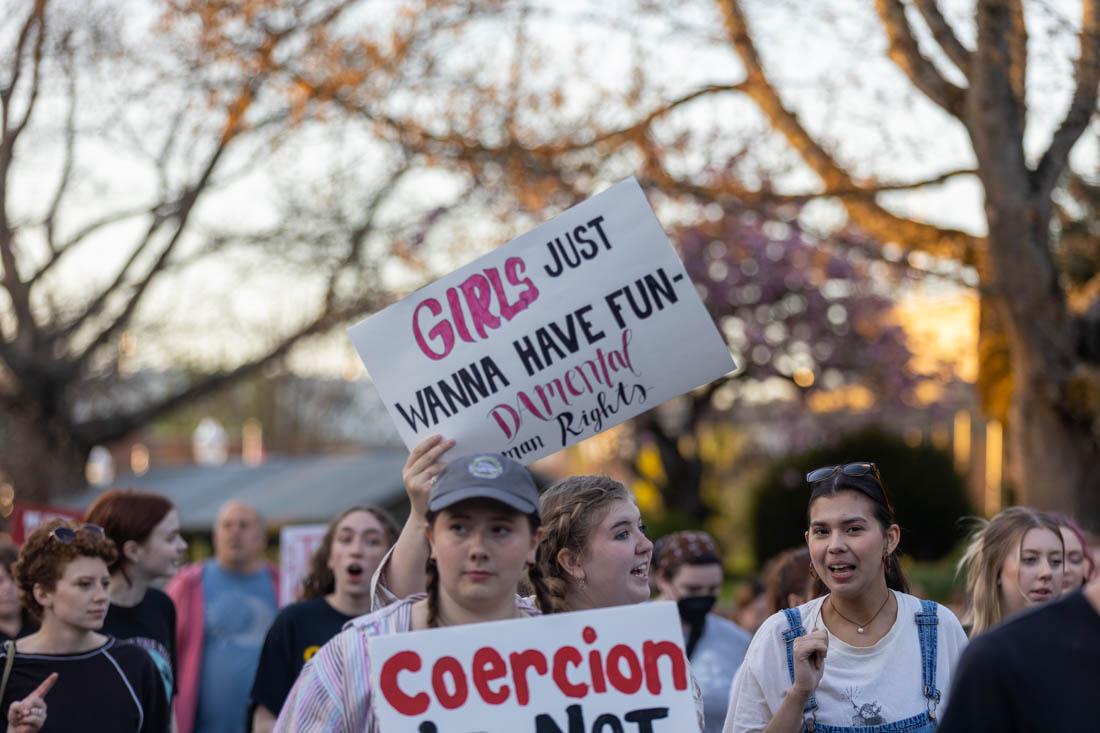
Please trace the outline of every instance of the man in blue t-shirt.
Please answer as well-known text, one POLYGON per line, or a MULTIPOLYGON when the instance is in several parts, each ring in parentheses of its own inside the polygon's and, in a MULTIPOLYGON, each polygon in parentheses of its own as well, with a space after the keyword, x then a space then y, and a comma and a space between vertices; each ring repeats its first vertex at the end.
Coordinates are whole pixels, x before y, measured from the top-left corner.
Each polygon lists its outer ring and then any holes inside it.
POLYGON ((215 556, 204 563, 184 569, 170 584, 168 591, 175 601, 179 615, 180 683, 177 717, 180 733, 241 733, 245 730, 250 690, 265 635, 277 612, 275 572, 264 559, 266 535, 262 521, 255 509, 241 502, 231 501, 221 508, 215 523, 213 537, 215 556))

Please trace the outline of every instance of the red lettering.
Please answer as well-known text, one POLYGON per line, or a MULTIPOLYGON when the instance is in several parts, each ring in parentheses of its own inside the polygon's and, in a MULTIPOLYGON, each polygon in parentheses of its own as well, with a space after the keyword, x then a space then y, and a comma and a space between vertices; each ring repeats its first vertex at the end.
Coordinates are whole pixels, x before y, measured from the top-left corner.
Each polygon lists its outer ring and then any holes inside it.
POLYGON ((477 334, 483 339, 487 338, 487 328, 494 330, 500 327, 501 323, 499 318, 490 311, 490 305, 492 301, 492 295, 489 282, 483 275, 475 274, 468 278, 459 286, 469 307, 472 321, 477 334))
POLYGON ((527 670, 533 668, 539 675, 545 675, 548 669, 547 660, 543 653, 537 650, 530 649, 522 652, 513 653, 509 655, 517 702, 521 705, 528 705, 530 698, 530 692, 527 680, 527 670))
POLYGON ((643 643, 643 652, 647 690, 654 695, 660 694, 662 688, 658 663, 662 655, 670 660, 671 665, 674 689, 681 691, 687 689, 687 673, 684 653, 674 642, 668 641, 657 642, 647 641, 643 643))
POLYGON ((519 414, 514 408, 509 405, 501 403, 494 407, 490 410, 490 414, 496 422, 504 434, 505 438, 511 440, 517 433, 521 424, 521 419, 519 414))
POLYGON ((434 360, 439 360, 444 358, 452 351, 455 341, 454 333, 450 323, 445 319, 432 326, 427 333, 426 339, 423 332, 420 316, 422 309, 426 309, 434 316, 439 316, 444 309, 435 298, 429 298, 416 305, 413 316, 413 331, 418 346, 425 355, 434 360), (430 345, 428 338, 441 343, 442 351, 435 351, 430 345))
POLYGON ((641 663, 632 649, 628 646, 620 644, 612 647, 607 656, 607 676, 612 686, 617 690, 625 694, 632 694, 639 691, 643 682, 643 672, 641 663), (629 670, 624 674, 622 668, 623 661, 629 670))
POLYGON ((455 288, 449 288, 446 293, 447 299, 454 325, 460 338, 466 342, 473 343, 475 340, 470 333, 468 328, 459 298, 459 291, 455 288))
POLYGON ((552 678, 558 687, 567 697, 582 698, 588 694, 588 685, 584 683, 573 683, 568 677, 567 666, 579 667, 583 661, 583 656, 575 647, 566 646, 559 649, 554 656, 552 678))
POLYGON ((452 710, 462 706, 466 702, 468 695, 468 687, 465 673, 460 663, 455 657, 445 656, 438 659, 433 666, 432 677, 432 685, 436 698, 445 709, 452 710), (451 677, 454 689, 453 693, 449 691, 444 679, 445 674, 451 677))
POLYGON ((381 669, 379 680, 379 684, 382 694, 393 708, 402 714, 408 716, 417 716, 426 712, 430 704, 430 697, 424 691, 411 696, 400 689, 397 677, 403 671, 418 672, 422 665, 420 656, 415 651, 404 651, 396 654, 386 660, 381 669))
POLYGON ((504 264, 505 276, 510 284, 518 286, 524 286, 524 291, 518 295, 519 306, 516 312, 522 311, 539 297, 539 291, 531 279, 522 276, 525 271, 525 263, 520 257, 509 257, 504 264))
POLYGON ((474 686, 484 701, 493 705, 503 704, 509 696, 509 686, 501 685, 499 690, 493 691, 489 686, 489 682, 503 677, 508 673, 504 660, 498 652, 491 648, 486 647, 476 650, 473 659, 473 674, 474 686))

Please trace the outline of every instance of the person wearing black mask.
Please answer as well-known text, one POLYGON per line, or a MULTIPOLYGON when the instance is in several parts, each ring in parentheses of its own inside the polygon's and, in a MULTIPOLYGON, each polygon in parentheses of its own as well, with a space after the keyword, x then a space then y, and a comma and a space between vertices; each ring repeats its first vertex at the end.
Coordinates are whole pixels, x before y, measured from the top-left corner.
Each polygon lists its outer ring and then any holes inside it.
POLYGON ((717 733, 721 730, 733 678, 743 659, 751 639, 750 635, 730 621, 711 613, 720 591, 724 575, 718 548, 713 538, 705 532, 683 531, 667 535, 658 541, 654 550, 655 581, 659 594, 658 600, 673 600, 677 604, 685 636, 685 648, 702 692, 706 724, 704 733, 717 733))

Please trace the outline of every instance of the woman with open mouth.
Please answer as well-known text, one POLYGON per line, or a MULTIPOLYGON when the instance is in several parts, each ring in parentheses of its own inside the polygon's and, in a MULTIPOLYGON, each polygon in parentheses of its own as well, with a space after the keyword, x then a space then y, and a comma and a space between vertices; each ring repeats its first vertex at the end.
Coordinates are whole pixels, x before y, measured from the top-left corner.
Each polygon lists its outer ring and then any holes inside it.
MULTIPOLYGON (((623 484, 605 476, 584 475, 565 478, 547 489, 538 501, 542 524, 534 563, 529 574, 535 593, 519 600, 537 607, 543 614, 612 607, 646 602, 651 594, 649 574, 653 549, 633 495, 623 484)), ((422 536, 426 525, 426 500, 444 468, 442 457, 455 443, 451 440, 433 435, 413 449, 402 473, 412 510, 396 544, 383 561, 372 582, 374 610, 424 590, 424 564, 428 550, 422 536)), ((703 700, 699 686, 692 673, 692 684, 701 730, 703 726, 703 700)))
POLYGON ((252 708, 251 720, 253 733, 270 733, 287 697, 305 663, 349 621, 370 611, 370 579, 385 553, 396 539, 397 528, 392 518, 381 508, 370 506, 355 506, 344 511, 329 524, 320 544, 311 559, 310 571, 304 581, 299 601, 280 610, 265 639, 251 694, 252 708))
POLYGON ((809 493, 807 545, 818 598, 770 616, 755 634, 733 684, 724 730, 728 733, 817 731, 821 733, 930 733, 935 730, 938 711, 945 704, 953 673, 967 639, 957 618, 945 607, 910 595, 896 554, 901 533, 877 465, 861 461, 812 470, 804 479, 809 493))
MULTIPOLYGON (((539 521, 537 487, 525 467, 499 454, 480 454, 453 459, 438 475, 427 498, 425 536, 428 546, 426 592, 417 593, 356 620, 319 650, 303 670, 284 705, 274 730, 289 733, 375 733, 379 731, 369 679, 371 668, 367 640, 372 636, 538 615, 539 610, 514 595, 524 572, 533 562, 539 521)), ((537 577, 531 579, 539 596, 544 596, 544 589, 537 577)))
POLYGON ((1009 617, 1027 608, 1059 597, 1062 591, 1065 548, 1059 526, 1051 517, 1029 507, 1009 507, 987 522, 980 521, 968 547, 959 564, 959 573, 965 572, 969 608, 966 618, 970 636, 974 637, 996 626, 1009 617))

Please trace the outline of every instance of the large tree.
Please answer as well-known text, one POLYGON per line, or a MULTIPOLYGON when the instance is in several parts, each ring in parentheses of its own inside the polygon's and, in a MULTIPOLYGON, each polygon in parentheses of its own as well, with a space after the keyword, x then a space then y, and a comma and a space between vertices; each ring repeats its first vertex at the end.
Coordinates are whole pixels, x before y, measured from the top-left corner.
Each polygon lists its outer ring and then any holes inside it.
POLYGON ((401 123, 326 118, 326 106, 343 88, 355 88, 361 101, 388 97, 393 88, 411 88, 433 68, 438 33, 481 12, 463 3, 412 4, 385 23, 365 28, 348 20, 357 4, 340 0, 319 0, 258 3, 165 2, 161 3, 6 1, 0 26, 0 473, 22 500, 40 500, 83 485, 85 460, 92 446, 117 440, 164 414, 287 357, 295 347, 388 302, 382 269, 414 251, 463 197, 465 182, 450 178, 435 197, 408 190, 432 164, 398 139, 401 123))
MULTIPOLYGON (((918 262, 950 260, 975 275, 982 302, 979 344, 981 363, 980 388, 989 414, 1007 421, 1012 477, 1022 501, 1072 511, 1100 527, 1100 366, 1097 270, 1066 272, 1065 266, 1095 260, 1069 253, 1062 232, 1071 232, 1093 252, 1098 245, 1093 224, 1081 225, 1082 195, 1097 186, 1095 171, 1071 169, 1071 153, 1096 119, 1100 72, 1100 0, 1075 2, 1076 18, 1065 17, 1047 3, 1001 0, 951 3, 951 14, 936 0, 875 0, 872 26, 845 27, 845 16, 860 15, 867 7, 828 2, 728 0, 655 4, 638 0, 635 14, 660 25, 655 40, 636 54, 644 60, 692 33, 694 46, 678 45, 677 69, 703 69, 678 86, 667 80, 669 69, 638 65, 617 99, 603 99, 604 115, 573 115, 551 130, 544 117, 488 146, 481 137, 478 161, 491 160, 515 182, 525 178, 560 178, 581 189, 611 175, 634 171, 652 192, 753 205, 822 201, 838 204, 851 225, 918 262), (755 23, 748 13, 766 15, 781 11, 818 20, 813 34, 847 34, 848 54, 856 60, 823 83, 835 61, 836 43, 798 69, 765 60, 767 43, 779 44, 791 31, 774 17, 755 23), (982 235, 914 214, 896 194, 924 190, 964 178, 979 184, 985 226, 982 235), (763 121, 771 135, 723 139, 724 122, 739 115, 763 121), (870 81, 855 68, 881 49, 893 67, 870 81), (839 99, 860 106, 848 116, 849 128, 827 129, 839 99), (938 169, 907 181, 895 172, 902 161, 938 169), (963 140, 966 151, 943 154, 945 136, 963 140), (1044 125, 1054 109, 1057 115, 1044 141, 1044 125), (900 135, 917 139, 901 151, 900 135), (733 97, 738 107, 713 103, 733 97), (1050 89, 1069 88, 1063 99, 1050 89), (904 133, 890 130, 901 118, 904 133), (898 95, 901 79, 911 88, 898 95)), ((457 154, 476 137, 453 131, 432 139, 439 150, 457 154)), ((632 16, 623 25, 636 31, 646 25, 632 16)))

